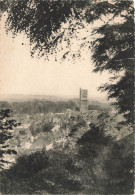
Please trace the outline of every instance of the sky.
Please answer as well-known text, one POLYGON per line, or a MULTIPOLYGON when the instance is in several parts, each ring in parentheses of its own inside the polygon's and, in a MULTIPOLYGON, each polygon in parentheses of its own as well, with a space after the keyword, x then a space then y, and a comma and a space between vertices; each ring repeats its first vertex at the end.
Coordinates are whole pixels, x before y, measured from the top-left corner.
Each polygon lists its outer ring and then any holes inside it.
MULTIPOLYGON (((3 17, 1 21, 0 46, 1 44, 0 55, 0 94, 16 94, 45 95, 49 95, 63 97, 79 97, 79 89, 83 88, 88 90, 88 97, 91 98, 106 99, 107 95, 106 93, 100 93, 97 89, 100 85, 108 81, 109 76, 107 72, 101 74, 99 73, 93 73, 92 71, 94 67, 91 58, 91 52, 83 52, 81 58, 74 61, 71 59, 70 61, 66 60, 62 62, 58 59, 57 63, 51 55, 48 61, 43 58, 38 59, 30 57, 30 48, 29 39, 25 35, 21 34, 17 35, 17 37, 13 39, 11 33, 6 34, 4 26, 5 22, 5 17, 3 17)), ((73 48, 77 47, 76 46, 76 40, 74 40, 73 48)))

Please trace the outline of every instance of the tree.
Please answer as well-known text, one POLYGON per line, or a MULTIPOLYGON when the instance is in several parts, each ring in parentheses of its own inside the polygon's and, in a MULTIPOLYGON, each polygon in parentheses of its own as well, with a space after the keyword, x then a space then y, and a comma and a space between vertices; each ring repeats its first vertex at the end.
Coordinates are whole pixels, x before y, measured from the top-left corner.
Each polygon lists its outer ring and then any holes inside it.
POLYGON ((81 157, 85 159, 92 165, 92 162, 93 164, 95 158, 98 157, 98 153, 102 150, 104 146, 108 146, 112 141, 113 140, 110 135, 105 135, 105 133, 104 129, 99 127, 92 123, 91 125, 91 129, 85 133, 83 135, 80 139, 78 139, 77 143, 79 148, 79 152, 81 155, 81 157))
POLYGON ((63 56, 64 59, 68 55, 70 48, 70 38, 76 37, 76 31, 80 28, 85 28, 84 21, 88 23, 88 24, 97 21, 101 21, 100 26, 93 30, 93 34, 95 38, 92 45, 87 41, 87 37, 83 37, 83 43, 79 46, 82 47, 89 43, 89 48, 92 48, 93 53, 92 58, 95 66, 94 71, 97 72, 101 72, 108 70, 111 74, 115 74, 110 79, 111 83, 103 85, 98 89, 104 91, 108 91, 108 98, 116 98, 116 102, 115 105, 120 113, 123 113, 129 123, 133 121, 133 75, 134 53, 134 17, 133 0, 126 0, 122 1, 120 0, 102 1, 94 0, 96 1, 84 0, 80 1, 68 0, 64 1, 60 0, 53 1, 47 0, 25 0, 21 1, 17 0, 4 2, 8 8, 7 10, 8 14, 7 24, 8 30, 13 32, 14 36, 18 33, 23 32, 30 38, 30 42, 32 47, 31 54, 38 52, 39 57, 43 56, 47 56, 48 53, 52 54, 57 51, 57 46, 62 42, 62 38, 66 41, 68 50, 66 52, 63 56), (67 29, 62 25, 67 22, 69 24, 67 29), (68 31, 67 37, 64 33, 68 31), (122 76, 119 75, 123 72, 122 76))
POLYGON ((81 188, 80 180, 79 182, 76 178, 77 173, 80 169, 76 166, 74 160, 71 155, 58 151, 51 151, 47 152, 44 150, 41 151, 37 151, 33 153, 23 155, 18 158, 16 163, 7 170, 3 171, 0 175, 0 184, 1 192, 6 194, 13 193, 18 194, 23 193, 27 194, 27 193, 31 194, 35 193, 42 194, 67 194, 74 193, 78 192, 81 188))
POLYGON ((103 170, 104 168, 104 158, 106 158, 106 156, 108 149, 111 145, 113 142, 113 140, 111 136, 110 135, 106 135, 103 127, 99 126, 96 126, 96 125, 92 123, 90 126, 90 130, 89 130, 82 135, 77 141, 78 150, 78 154, 81 161, 82 159, 83 168, 85 177, 87 178, 85 182, 85 185, 90 186, 89 193, 93 194, 93 192, 99 194, 104 194, 104 190, 103 185, 105 181, 106 175, 105 171, 103 170))
POLYGON ((10 139, 13 138, 12 132, 14 127, 16 127, 21 124, 19 123, 17 123, 13 118, 12 120, 11 114, 11 110, 9 109, 4 109, 6 110, 1 110, 0 113, 0 169, 3 169, 4 165, 4 163, 10 163, 10 162, 3 160, 3 155, 6 154, 16 154, 18 153, 14 150, 10 149, 6 142, 10 139))
MULTIPOLYGON (((98 19, 103 15, 111 14, 111 18, 102 26, 94 30, 94 34, 99 34, 99 38, 93 41, 93 53, 92 57, 95 64, 94 72, 101 72, 107 69, 109 72, 114 74, 112 78, 110 78, 111 83, 107 84, 107 83, 99 88, 103 91, 108 91, 108 98, 116 98, 116 102, 115 104, 118 108, 119 112, 124 114, 128 121, 133 122, 133 98, 134 100, 133 93, 133 89, 134 85, 133 81, 134 73, 134 42, 133 44, 134 36, 134 16, 133 1, 124 1, 118 0, 113 3, 105 2, 101 2, 94 5, 92 9, 90 9, 94 11, 94 17, 98 19), (122 76, 119 75, 123 72, 122 76), (105 9, 98 9, 103 8, 105 9)), ((93 17, 91 20, 96 20, 93 17)))
POLYGON ((134 151, 133 144, 134 140, 133 138, 133 134, 131 134, 118 141, 113 143, 108 154, 106 159, 104 163, 105 166, 104 169, 107 174, 107 178, 106 186, 104 186, 105 192, 105 194, 129 194, 133 194, 134 186, 134 171, 133 173, 134 167, 134 154, 133 156, 134 151))

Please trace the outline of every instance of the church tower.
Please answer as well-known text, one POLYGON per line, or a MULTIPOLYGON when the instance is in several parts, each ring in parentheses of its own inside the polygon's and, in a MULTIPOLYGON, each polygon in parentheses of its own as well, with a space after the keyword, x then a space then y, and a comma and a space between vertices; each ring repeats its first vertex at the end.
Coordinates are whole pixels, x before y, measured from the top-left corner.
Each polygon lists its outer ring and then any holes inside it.
POLYGON ((88 108, 88 90, 84 89, 81 89, 80 87, 80 111, 86 111, 88 108))

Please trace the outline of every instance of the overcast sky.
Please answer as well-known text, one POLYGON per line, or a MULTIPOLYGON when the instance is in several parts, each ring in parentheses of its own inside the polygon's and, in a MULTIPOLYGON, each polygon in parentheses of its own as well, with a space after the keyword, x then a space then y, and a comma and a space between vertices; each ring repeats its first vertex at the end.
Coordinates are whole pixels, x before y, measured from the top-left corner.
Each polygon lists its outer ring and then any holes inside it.
POLYGON ((83 88, 88 89, 89 98, 97 98, 106 99, 106 93, 100 93, 97 89, 101 84, 106 82, 109 77, 107 73, 101 75, 98 73, 92 73, 93 68, 90 51, 87 54, 83 53, 82 58, 75 61, 70 60, 70 61, 66 60, 62 63, 58 60, 56 63, 52 56, 52 58, 50 57, 48 62, 43 59, 38 59, 30 57, 30 49, 29 40, 23 35, 18 35, 14 40, 11 33, 7 34, 5 33, 4 24, 5 18, 3 18, 1 23, 1 41, 0 46, 1 44, 0 61, 0 94, 23 94, 54 95, 59 96, 78 97, 79 92, 79 88, 83 88))

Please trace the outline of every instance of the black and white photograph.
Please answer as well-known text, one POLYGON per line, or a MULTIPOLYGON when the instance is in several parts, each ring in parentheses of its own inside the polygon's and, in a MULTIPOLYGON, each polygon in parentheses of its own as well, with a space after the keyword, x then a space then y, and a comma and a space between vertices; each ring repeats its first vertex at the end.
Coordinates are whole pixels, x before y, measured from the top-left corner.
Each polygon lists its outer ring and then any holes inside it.
POLYGON ((134 135, 133 131, 134 123, 134 10, 134 0, 0 0, 0 195, 8 194, 57 195, 129 195, 134 194, 134 135))

